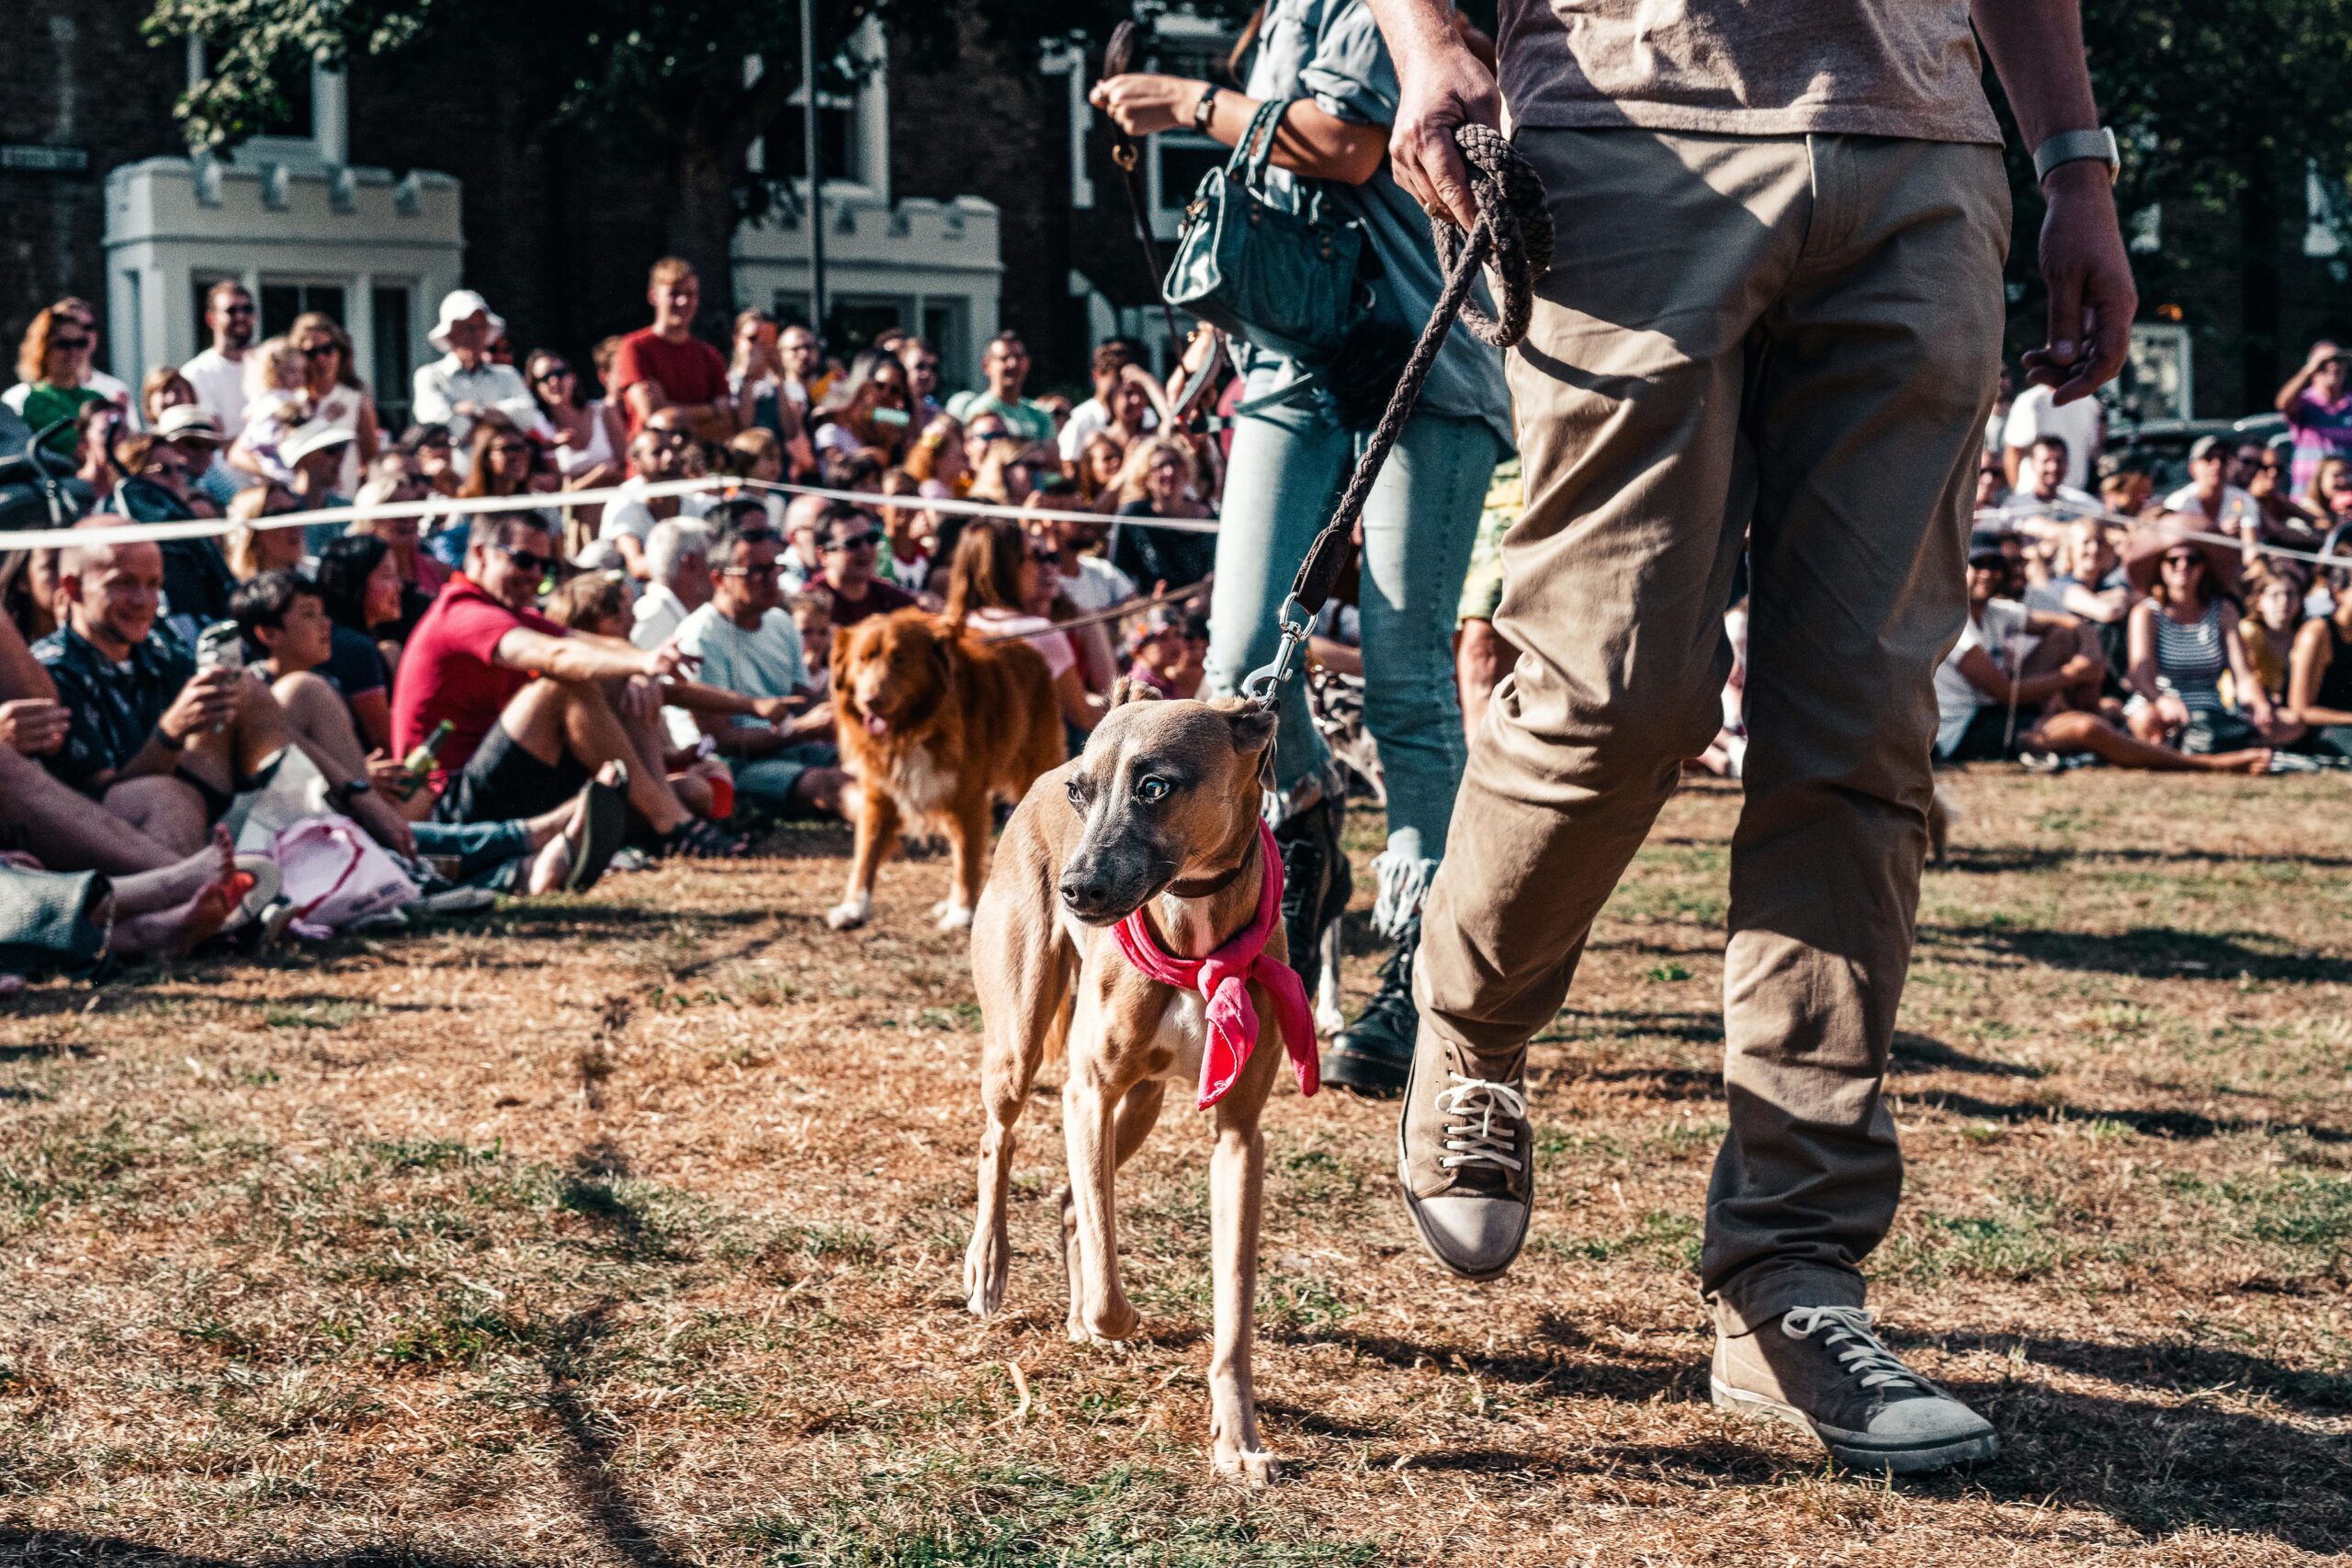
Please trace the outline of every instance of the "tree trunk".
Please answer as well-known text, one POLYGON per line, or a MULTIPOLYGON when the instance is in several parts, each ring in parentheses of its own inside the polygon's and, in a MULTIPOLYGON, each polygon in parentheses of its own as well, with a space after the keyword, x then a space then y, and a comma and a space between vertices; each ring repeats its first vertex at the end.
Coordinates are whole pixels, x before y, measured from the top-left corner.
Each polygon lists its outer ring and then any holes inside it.
POLYGON ((671 253, 690 261, 701 279, 701 313, 695 327, 698 334, 718 343, 729 342, 736 302, 730 253, 736 220, 734 185, 736 172, 727 156, 707 145, 689 141, 672 153, 665 214, 665 230, 671 253))

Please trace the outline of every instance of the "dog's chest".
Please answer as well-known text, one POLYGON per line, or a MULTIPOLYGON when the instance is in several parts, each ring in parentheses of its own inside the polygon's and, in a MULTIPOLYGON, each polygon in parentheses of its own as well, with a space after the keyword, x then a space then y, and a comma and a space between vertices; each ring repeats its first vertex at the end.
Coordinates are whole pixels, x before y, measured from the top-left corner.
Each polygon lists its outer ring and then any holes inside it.
POLYGON ((903 809, 918 815, 937 812, 948 804, 956 787, 956 773, 941 766, 927 746, 915 746, 898 754, 892 761, 888 780, 890 792, 903 809))
POLYGON ((1204 998, 1195 990, 1172 990, 1149 1040, 1148 1077, 1189 1089, 1198 1084, 1206 1035, 1204 998))

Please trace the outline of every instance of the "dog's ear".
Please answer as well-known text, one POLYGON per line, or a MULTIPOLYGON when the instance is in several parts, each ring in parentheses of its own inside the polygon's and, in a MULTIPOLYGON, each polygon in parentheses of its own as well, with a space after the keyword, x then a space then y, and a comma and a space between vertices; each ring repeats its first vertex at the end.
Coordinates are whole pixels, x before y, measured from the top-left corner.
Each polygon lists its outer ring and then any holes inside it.
POLYGON ((928 654, 944 689, 953 689, 959 660, 959 640, 957 631, 943 623, 933 627, 928 654))
POLYGON ((1109 706, 1114 708, 1131 701, 1141 702, 1162 700, 1159 693, 1148 684, 1124 675, 1115 680, 1110 694, 1109 706))
POLYGON ((1277 717, 1272 708, 1248 704, 1228 711, 1227 716, 1236 751, 1245 755, 1267 750, 1273 738, 1277 717))

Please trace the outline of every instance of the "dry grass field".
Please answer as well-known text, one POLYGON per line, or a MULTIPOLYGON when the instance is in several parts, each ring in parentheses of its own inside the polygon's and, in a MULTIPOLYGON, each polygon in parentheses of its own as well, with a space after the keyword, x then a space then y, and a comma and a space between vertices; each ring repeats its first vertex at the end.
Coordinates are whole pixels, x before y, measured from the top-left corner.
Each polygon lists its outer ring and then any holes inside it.
MULTIPOLYGON (((1899 1483, 1837 1475, 1789 1434, 1713 1410, 1691 1269, 1706 1172, 1721 1128, 1719 959, 1731 791, 1704 785, 1678 797, 1600 924, 1577 996, 1533 1054, 1541 1209, 1521 1266, 1492 1286, 1446 1280, 1420 1258, 1393 1194, 1390 1107, 1279 1089, 1272 1109, 1257 1384, 1287 1484, 1256 1495, 1210 1478, 1205 1459, 1206 1153, 1197 1119, 1172 1113, 1122 1181, 1122 1238, 1145 1336, 1117 1348, 1067 1344, 1050 1195, 1061 1177, 1057 1094, 1042 1088, 1023 1129, 1008 1311, 982 1325, 958 1303, 977 1128, 975 1013, 961 944, 928 929, 941 863, 891 868, 867 931, 826 931, 844 837, 797 831, 745 867, 672 869, 395 938, 133 974, 100 991, 46 986, 0 1006, 0 1558, 34 1564, 1147 1565, 2295 1563, 2352 1551, 2352 797, 2340 777, 2206 782, 1980 772, 1953 781, 1969 811, 1956 864, 1932 874, 1892 1081, 1911 1181, 1873 1289, 1892 1341, 1998 1422, 2007 1450, 1977 1472, 1899 1483)), ((1351 988, 1368 986, 1374 958, 1358 931, 1351 988)))

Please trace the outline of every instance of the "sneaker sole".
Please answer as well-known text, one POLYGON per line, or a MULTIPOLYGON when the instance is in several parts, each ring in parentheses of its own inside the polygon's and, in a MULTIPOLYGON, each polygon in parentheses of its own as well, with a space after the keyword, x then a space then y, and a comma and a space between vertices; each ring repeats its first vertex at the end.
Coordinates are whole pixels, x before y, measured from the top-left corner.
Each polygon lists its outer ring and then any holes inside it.
POLYGON ((1850 1468, 1902 1474, 1919 1473, 1990 1461, 1998 1455, 1998 1435, 1990 1431, 1931 1446, 1889 1443, 1882 1446, 1845 1434, 1832 1435, 1794 1407, 1766 1396, 1734 1388, 1710 1375, 1713 1402, 1722 1409, 1789 1426, 1822 1442, 1835 1461, 1850 1468))
POLYGON ((1397 1171, 1405 1203, 1425 1253, 1439 1265, 1458 1277, 1476 1281, 1495 1280, 1507 1272, 1522 1249, 1532 1212, 1532 1200, 1521 1206, 1520 1224, 1509 1252, 1500 1263, 1486 1270, 1468 1270, 1445 1256, 1429 1231, 1417 1195, 1411 1190, 1409 1167, 1404 1142, 1404 1118, 1400 1112, 1397 1134, 1397 1171))

